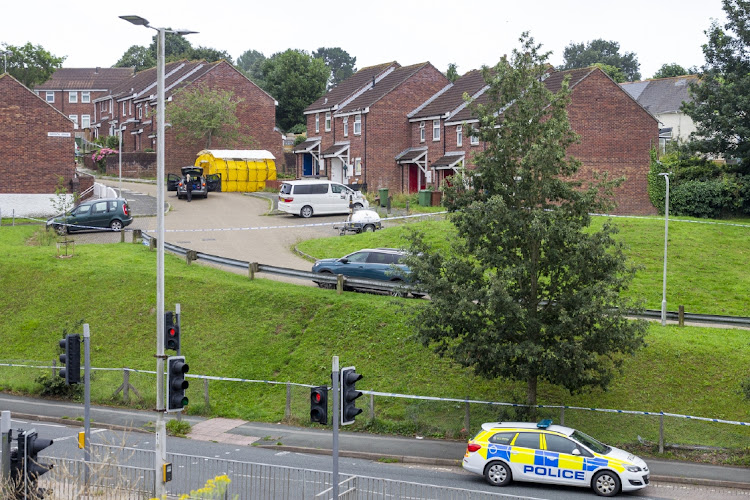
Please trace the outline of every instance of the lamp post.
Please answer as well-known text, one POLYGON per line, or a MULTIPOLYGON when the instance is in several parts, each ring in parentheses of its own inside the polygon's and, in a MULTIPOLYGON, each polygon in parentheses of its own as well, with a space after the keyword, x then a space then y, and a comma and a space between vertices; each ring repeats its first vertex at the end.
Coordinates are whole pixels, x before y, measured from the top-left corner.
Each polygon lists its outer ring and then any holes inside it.
POLYGON ((667 268, 667 257, 668 235, 669 196, 669 177, 670 173, 659 173, 658 176, 664 176, 666 183, 665 210, 665 234, 664 247, 663 270, 663 295, 661 307, 661 325, 666 326, 666 290, 667 268))
POLYGON ((7 50, 2 52, 4 59, 4 73, 7 73, 7 55, 13 54, 12 53, 12 52, 7 50))
POLYGON ((164 238, 164 206, 165 172, 165 97, 165 32, 183 35, 198 32, 186 30, 171 30, 151 26, 147 20, 139 16, 130 15, 118 17, 135 25, 147 27, 157 31, 157 177, 157 306, 156 311, 157 333, 157 364, 156 368, 157 376, 156 412, 157 416, 155 443, 156 448, 155 471, 155 497, 160 498, 166 494, 166 485, 162 476, 163 465, 166 461, 166 428, 164 418, 164 399, 165 395, 164 378, 164 238))

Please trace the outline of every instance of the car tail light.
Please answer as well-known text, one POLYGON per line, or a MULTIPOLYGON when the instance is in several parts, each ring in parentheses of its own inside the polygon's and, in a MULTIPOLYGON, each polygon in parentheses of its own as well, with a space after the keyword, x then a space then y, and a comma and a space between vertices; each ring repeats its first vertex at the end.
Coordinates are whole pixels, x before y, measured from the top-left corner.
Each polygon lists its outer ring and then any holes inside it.
POLYGON ((467 450, 470 452, 475 452, 481 449, 481 445, 474 443, 469 443, 467 447, 467 450))
POLYGON ((129 210, 127 204, 128 203, 123 203, 123 212, 125 216, 128 216, 129 214, 129 210))
POLYGON ((293 197, 283 198, 285 197, 279 196, 279 201, 285 202, 286 203, 290 203, 293 201, 293 197))
POLYGON ((181 180, 178 184, 178 186, 182 187, 183 185, 183 184, 181 180))

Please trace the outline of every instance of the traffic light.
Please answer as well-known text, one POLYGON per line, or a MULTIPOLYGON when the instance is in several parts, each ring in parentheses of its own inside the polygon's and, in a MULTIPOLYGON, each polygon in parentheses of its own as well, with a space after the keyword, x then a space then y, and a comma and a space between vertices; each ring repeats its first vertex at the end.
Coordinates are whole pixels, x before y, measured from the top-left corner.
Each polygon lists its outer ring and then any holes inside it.
POLYGON ((328 395, 328 388, 325 386, 320 386, 311 388, 310 415, 312 422, 317 422, 327 426, 328 395))
POLYGON ((69 334, 59 341, 59 345, 63 349, 64 353, 58 358, 66 368, 60 370, 59 375, 65 379, 67 385, 80 383, 80 372, 81 340, 79 334, 69 334))
POLYGON ((185 362, 185 356, 172 356, 167 359, 168 365, 168 380, 167 403, 167 411, 179 411, 188 405, 188 399, 185 394, 185 390, 188 388, 189 384, 184 375, 189 371, 189 367, 185 362))
POLYGON ((165 348, 170 350, 179 351, 180 347, 180 338, 179 315, 168 310, 165 314, 165 329, 164 327, 165 335, 165 348))
POLYGON ((53 439, 40 439, 35 431, 26 431, 20 430, 17 437, 18 447, 11 454, 10 458, 11 466, 11 478, 16 490, 16 498, 26 498, 29 491, 33 494, 27 498, 44 498, 45 491, 37 488, 37 478, 53 468, 53 464, 38 463, 38 453, 53 444, 53 439))
POLYGON ((364 377, 356 372, 354 367, 346 367, 341 370, 341 384, 340 388, 341 396, 341 424, 346 425, 354 423, 356 415, 360 414, 363 411, 355 406, 355 402, 363 393, 356 390, 356 382, 364 377))

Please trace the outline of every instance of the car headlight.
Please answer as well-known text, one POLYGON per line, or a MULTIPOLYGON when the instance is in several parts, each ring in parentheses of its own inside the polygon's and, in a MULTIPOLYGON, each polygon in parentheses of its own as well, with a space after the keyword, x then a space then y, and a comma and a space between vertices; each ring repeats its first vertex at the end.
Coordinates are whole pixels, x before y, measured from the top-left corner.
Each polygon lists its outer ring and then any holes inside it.
POLYGON ((626 466, 626 470, 630 472, 634 472, 634 473, 642 471, 642 469, 640 466, 630 465, 631 466, 626 466))

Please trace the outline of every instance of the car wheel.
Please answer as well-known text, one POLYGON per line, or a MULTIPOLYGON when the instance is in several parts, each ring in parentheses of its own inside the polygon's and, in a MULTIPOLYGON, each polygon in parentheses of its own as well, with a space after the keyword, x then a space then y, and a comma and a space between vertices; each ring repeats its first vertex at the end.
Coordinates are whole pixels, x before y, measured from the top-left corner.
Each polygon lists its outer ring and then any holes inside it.
POLYGON ((54 228, 55 231, 58 235, 63 236, 68 233, 68 227, 64 225, 55 225, 54 228))
POLYGON ((607 497, 611 497, 616 495, 620 492, 621 485, 619 477, 611 471, 606 470, 596 473, 592 480, 592 487, 597 495, 607 497))
POLYGON ((374 232, 375 230, 375 229, 374 225, 370 224, 368 224, 363 227, 363 232, 374 232))
POLYGON ((417 293, 413 293, 411 294, 413 298, 420 299, 424 297, 425 295, 426 294, 417 293))
POLYGON ((359 210, 363 208, 364 207, 363 204, 359 203, 355 203, 353 206, 354 209, 359 210))
POLYGON ((110 222, 110 228, 114 231, 121 231, 123 227, 122 222, 116 219, 110 222))
MULTIPOLYGON (((336 284, 325 282, 317 282, 317 283, 320 288, 327 289, 334 289, 336 288, 336 284)), ((329 271, 322 271, 318 274, 324 275, 327 277, 331 277, 334 275, 329 271)))
POLYGON ((487 465, 484 470, 484 475, 487 482, 493 486, 505 486, 511 482, 512 478, 512 474, 508 465, 500 461, 496 461, 487 465))
POLYGON ((305 207, 304 205, 300 211, 300 216, 304 218, 310 218, 313 214, 313 210, 311 206, 307 205, 305 207))

